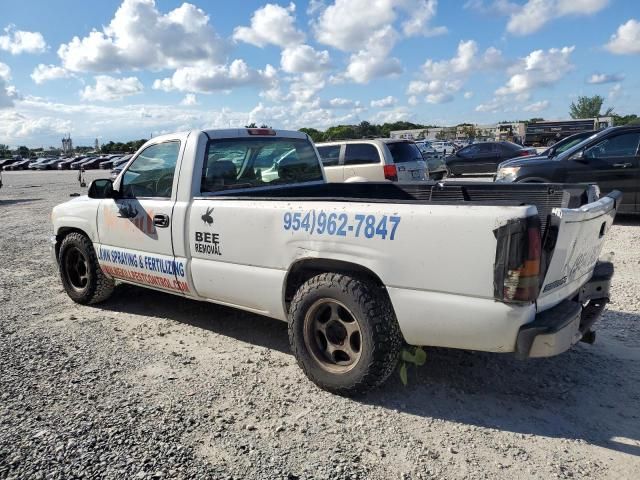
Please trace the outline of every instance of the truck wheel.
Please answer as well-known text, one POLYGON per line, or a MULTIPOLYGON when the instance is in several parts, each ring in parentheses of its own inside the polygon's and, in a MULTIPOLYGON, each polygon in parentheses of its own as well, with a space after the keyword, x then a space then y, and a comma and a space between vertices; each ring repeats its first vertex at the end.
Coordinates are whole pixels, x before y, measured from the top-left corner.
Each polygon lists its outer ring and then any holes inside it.
POLYGON ((78 233, 71 233, 63 239, 60 247, 58 259, 60 273, 63 285, 67 293, 72 300, 81 304, 95 304, 106 300, 113 292, 115 285, 113 280, 107 277, 100 268, 92 243, 85 235, 78 233))
POLYGON ((397 363, 402 342, 402 336, 389 299, 385 291, 371 282, 336 273, 325 273, 312 278, 302 285, 296 293, 290 305, 289 322, 289 343, 298 363, 309 379, 321 388, 334 393, 347 396, 361 394, 383 383, 393 371, 397 363))

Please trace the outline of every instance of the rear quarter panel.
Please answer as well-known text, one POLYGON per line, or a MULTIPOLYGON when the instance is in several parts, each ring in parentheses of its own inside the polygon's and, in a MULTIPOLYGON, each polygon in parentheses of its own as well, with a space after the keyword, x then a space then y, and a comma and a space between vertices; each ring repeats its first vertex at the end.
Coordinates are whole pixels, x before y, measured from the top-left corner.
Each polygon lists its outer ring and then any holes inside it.
POLYGON ((199 198, 195 200, 188 214, 188 227, 184 232, 195 292, 201 297, 255 311, 277 318, 287 319, 283 304, 285 278, 290 267, 297 261, 312 258, 323 258, 359 264, 373 271, 388 288, 441 293, 454 296, 462 303, 468 296, 493 301, 493 269, 496 245, 493 230, 511 218, 529 213, 531 207, 440 206, 393 204, 295 201, 227 200, 199 198), (366 219, 358 230, 358 215, 372 218, 376 228, 386 218, 387 234, 365 235, 366 219), (337 228, 332 235, 325 230, 320 233, 321 215, 332 215, 344 229, 337 228), (302 226, 288 229, 284 218, 297 215, 302 226), (390 234, 391 216, 399 219, 393 239, 390 234), (211 218, 205 218, 208 210, 211 218))

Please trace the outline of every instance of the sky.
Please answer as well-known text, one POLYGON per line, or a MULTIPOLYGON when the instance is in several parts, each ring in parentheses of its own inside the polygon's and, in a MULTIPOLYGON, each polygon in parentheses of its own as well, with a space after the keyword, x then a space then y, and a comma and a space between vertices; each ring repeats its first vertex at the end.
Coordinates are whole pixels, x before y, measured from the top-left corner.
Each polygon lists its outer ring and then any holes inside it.
POLYGON ((464 122, 483 123, 541 117, 548 119, 567 118, 569 104, 579 96, 600 94, 618 114, 640 113, 640 0, 316 0, 289 2, 191 0, 185 3, 171 0, 56 0, 3 1, 0 7, 0 143, 33 147, 58 146, 63 135, 69 132, 76 145, 92 145, 94 141, 123 141, 194 128, 225 128, 265 123, 276 128, 327 127, 332 125, 405 120, 422 124, 451 125, 464 122))

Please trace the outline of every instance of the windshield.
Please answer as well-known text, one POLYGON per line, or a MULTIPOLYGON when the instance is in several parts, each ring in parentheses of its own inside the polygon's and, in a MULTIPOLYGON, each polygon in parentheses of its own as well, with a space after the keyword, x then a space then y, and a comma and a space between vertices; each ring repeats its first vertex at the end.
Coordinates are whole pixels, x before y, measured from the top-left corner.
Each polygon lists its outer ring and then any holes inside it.
POLYGON ((206 160, 203 167, 201 186, 201 192, 214 192, 222 190, 236 189, 316 181, 324 181, 319 160, 309 140, 292 138, 272 138, 256 137, 254 138, 240 138, 216 139, 209 141, 206 160))
POLYGON ((395 163, 402 163, 423 160, 422 154, 418 148, 414 143, 406 142, 395 142, 389 143, 387 145, 395 163))
POLYGON ((579 136, 575 138, 568 138, 561 141, 545 152, 545 153, 549 152, 552 154, 549 156, 556 156, 574 146, 586 140, 589 140, 595 136, 595 134, 587 136, 579 136))

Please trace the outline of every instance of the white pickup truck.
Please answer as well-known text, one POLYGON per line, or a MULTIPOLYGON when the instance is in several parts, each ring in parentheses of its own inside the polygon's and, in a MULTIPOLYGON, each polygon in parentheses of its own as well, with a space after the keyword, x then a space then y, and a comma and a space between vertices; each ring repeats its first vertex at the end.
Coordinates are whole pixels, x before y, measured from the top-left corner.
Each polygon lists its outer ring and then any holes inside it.
POLYGON ((292 352, 309 378, 324 389, 344 395, 359 394, 383 382, 395 367, 403 344, 514 353, 522 358, 551 356, 563 352, 579 340, 593 340, 592 325, 606 307, 613 264, 598 261, 605 236, 613 222, 620 195, 614 191, 599 199, 596 187, 579 185, 454 183, 327 183, 314 145, 304 133, 266 129, 233 129, 185 132, 156 137, 142 146, 115 180, 94 180, 87 194, 54 207, 52 249, 66 293, 77 303, 96 304, 109 298, 117 282, 126 282, 190 298, 230 306, 287 321, 292 352))

